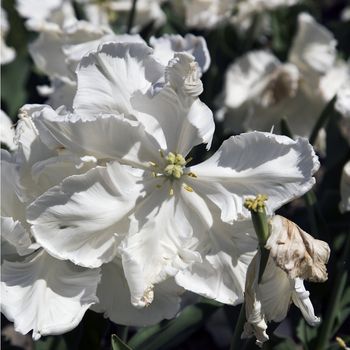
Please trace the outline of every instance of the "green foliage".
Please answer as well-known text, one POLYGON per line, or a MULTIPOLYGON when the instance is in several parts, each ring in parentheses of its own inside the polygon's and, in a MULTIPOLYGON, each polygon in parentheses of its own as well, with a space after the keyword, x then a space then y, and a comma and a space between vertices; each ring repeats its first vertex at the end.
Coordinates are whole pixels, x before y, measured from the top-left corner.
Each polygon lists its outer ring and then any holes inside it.
POLYGON ((113 334, 111 337, 112 350, 132 350, 129 346, 122 341, 117 335, 113 334))

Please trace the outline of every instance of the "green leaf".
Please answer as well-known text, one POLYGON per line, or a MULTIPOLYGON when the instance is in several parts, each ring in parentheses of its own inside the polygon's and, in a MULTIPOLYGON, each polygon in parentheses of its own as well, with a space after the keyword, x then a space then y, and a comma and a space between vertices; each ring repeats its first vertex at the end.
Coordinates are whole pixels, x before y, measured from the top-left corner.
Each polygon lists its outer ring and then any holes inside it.
POLYGON ((299 323, 297 329, 297 336, 303 344, 305 349, 306 350, 311 350, 314 348, 310 345, 317 339, 317 333, 318 329, 315 327, 310 327, 303 318, 302 318, 299 323))
POLYGON ((319 132, 322 128, 326 126, 329 120, 334 114, 334 106, 336 99, 336 94, 328 103, 325 107, 314 126, 309 139, 310 144, 314 145, 317 139, 319 132))
POLYGON ((143 328, 131 338, 128 344, 130 346, 135 350, 152 350, 156 349, 159 350, 167 348, 172 348, 180 344, 203 325, 205 322, 222 304, 208 300, 203 301, 187 307, 179 314, 177 318, 169 321, 164 321, 157 325, 150 327, 143 328))
POLYGON ((1 98, 6 103, 7 111, 12 120, 14 120, 18 110, 21 106, 25 104, 28 96, 26 89, 26 85, 29 75, 30 71, 29 62, 26 56, 20 56, 18 55, 14 61, 2 67, 1 83, 2 87, 2 94, 1 98))
POLYGON ((114 350, 132 350, 129 346, 122 341, 116 334, 114 334, 111 336, 111 340, 112 348, 114 350))
POLYGON ((271 344, 271 348, 274 350, 295 350, 297 347, 294 341, 290 338, 282 338, 278 337, 273 334, 270 337, 269 343, 271 344))
POLYGON ((88 310, 83 319, 82 325, 83 329, 82 330, 82 334, 79 346, 79 350, 84 350, 88 349, 91 350, 101 350, 101 340, 106 330, 107 322, 102 313, 96 313, 90 310, 88 310))
POLYGON ((35 350, 69 350, 66 345, 62 336, 46 336, 48 337, 43 337, 39 340, 34 343, 35 345, 35 350))

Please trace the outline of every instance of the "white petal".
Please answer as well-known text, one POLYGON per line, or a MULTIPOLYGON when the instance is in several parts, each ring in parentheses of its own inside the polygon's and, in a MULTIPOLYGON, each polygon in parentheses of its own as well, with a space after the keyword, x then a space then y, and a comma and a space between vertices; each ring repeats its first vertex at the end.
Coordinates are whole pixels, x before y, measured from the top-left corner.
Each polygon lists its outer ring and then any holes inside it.
POLYGON ((139 118, 146 117, 141 121, 145 126, 148 121, 152 121, 153 133, 161 145, 170 152, 176 152, 186 156, 191 149, 198 144, 205 143, 210 147, 214 131, 215 126, 211 110, 197 98, 189 107, 171 87, 166 87, 153 97, 137 95, 132 101, 133 105, 140 113, 139 118))
MULTIPOLYGON (((195 233, 200 240, 198 249, 201 253, 203 258, 202 262, 195 263, 186 269, 179 272, 176 276, 176 282, 186 289, 208 298, 216 300, 222 303, 234 305, 242 302, 246 275, 248 266, 256 252, 257 245, 257 241, 254 234, 254 229, 250 221, 237 222, 233 225, 225 224, 217 217, 210 229, 205 229, 195 233)), ((193 221, 199 221, 192 213, 193 221)))
POLYGON ((348 161, 345 165, 342 172, 340 187, 341 201, 340 205, 340 209, 343 213, 346 212, 350 211, 350 161, 348 161))
POLYGON ((56 24, 56 27, 61 27, 72 24, 77 21, 75 16, 73 7, 70 1, 64 0, 50 0, 43 2, 39 2, 35 0, 16 0, 16 8, 21 16, 28 19, 26 25, 29 30, 40 31, 48 27, 51 23, 56 24))
POLYGON ((6 150, 1 150, 1 194, 3 199, 1 202, 1 247, 2 259, 11 259, 10 255, 16 258, 16 256, 29 254, 39 247, 37 244, 33 244, 29 232, 29 226, 26 221, 25 214, 25 204, 20 199, 18 194, 20 193, 19 178, 17 170, 18 166, 15 160, 15 156, 10 154, 6 150))
POLYGON ((175 52, 186 52, 193 55, 203 73, 207 71, 210 65, 210 56, 205 39, 200 36, 196 36, 192 34, 187 34, 183 37, 177 34, 166 34, 158 38, 152 37, 150 39, 150 44, 154 49, 154 56, 162 65, 167 66, 169 61, 173 58, 175 52))
POLYGON ((161 65, 154 60, 151 56, 152 50, 144 44, 138 43, 105 43, 96 51, 83 58, 77 70, 78 86, 78 90, 74 102, 74 107, 77 112, 83 115, 97 115, 101 113, 106 113, 119 114, 123 113, 127 115, 133 112, 130 102, 130 98, 137 91, 144 93, 150 89, 151 85, 161 77, 163 69, 161 65), (90 96, 94 96, 93 100, 90 96))
POLYGON ((335 48, 337 43, 332 33, 327 29, 319 24, 307 13, 303 13, 298 16, 298 30, 291 49, 289 57, 289 61, 293 63, 307 75, 312 70, 316 73, 320 74, 324 73, 329 69, 330 69, 334 62, 336 57, 336 50, 335 48))
POLYGON ((244 303, 246 317, 246 321, 244 325, 244 329, 241 338, 250 338, 254 336, 256 337, 256 344, 260 347, 262 347, 262 344, 269 339, 269 337, 266 332, 267 328, 267 324, 262 310, 262 305, 261 301, 257 297, 257 292, 258 278, 259 264, 260 254, 256 254, 254 258, 250 264, 248 268, 246 279, 244 295, 244 303))
POLYGON ((194 59, 192 55, 185 53, 175 53, 173 58, 169 62, 165 70, 165 80, 181 97, 186 98, 190 97, 195 98, 199 96, 203 91, 203 85, 200 79, 200 72, 198 64, 194 59))
POLYGON ((15 250, 18 255, 23 256, 27 255, 39 248, 39 245, 32 242, 29 234, 22 225, 19 221, 15 221, 11 218, 7 217, 1 217, 1 238, 2 242, 1 251, 1 259, 8 259, 7 256, 8 255, 7 251, 4 251, 4 241, 12 247, 6 247, 11 253, 15 250))
POLYGON ((18 164, 18 171, 20 191, 18 194, 22 201, 31 201, 38 196, 51 187, 57 184, 66 177, 72 175, 86 172, 94 163, 90 161, 83 161, 79 156, 70 153, 59 143, 51 137, 46 129, 39 133, 33 122, 39 112, 40 115, 42 109, 50 108, 46 106, 36 105, 26 105, 20 109, 21 118, 16 129, 16 136, 19 146, 16 155, 16 161, 18 164))
POLYGON ((0 44, 1 52, 0 61, 0 65, 8 64, 14 60, 16 56, 16 52, 15 51, 12 47, 8 47, 3 37, 1 35, 0 37, 0 44))
POLYGON ((51 85, 48 92, 42 90, 44 89, 39 90, 39 94, 43 96, 47 96, 49 98, 45 103, 55 109, 63 105, 68 109, 66 110, 72 111, 73 100, 76 92, 77 86, 76 82, 64 77, 60 78, 55 77, 51 79, 51 85))
POLYGON ((6 114, 3 110, 0 110, 0 121, 1 125, 0 138, 1 143, 2 143, 12 151, 16 149, 18 147, 17 146, 14 142, 14 138, 15 134, 13 124, 11 120, 6 114))
POLYGON ((131 303, 137 307, 143 307, 151 304, 153 297, 153 289, 154 285, 177 273, 180 270, 185 268, 196 260, 200 260, 199 254, 192 250, 192 246, 196 243, 192 238, 192 226, 185 215, 183 206, 175 200, 174 196, 169 196, 169 190, 165 186, 161 189, 155 189, 156 183, 153 184, 154 190, 143 201, 139 203, 137 209, 131 218, 132 222, 131 231, 123 241, 120 247, 120 251, 122 258, 124 272, 130 289, 131 297, 131 303))
POLYGON ((241 57, 233 64, 229 67, 225 77, 225 106, 232 108, 238 108, 254 96, 258 95, 257 86, 262 86, 261 83, 263 79, 274 71, 280 64, 279 60, 272 54, 266 51, 253 51, 241 57))
POLYGON ((246 196, 255 196, 259 194, 267 194, 269 198, 267 205, 269 211, 271 212, 292 199, 300 196, 310 189, 315 181, 312 176, 319 167, 319 163, 312 147, 306 139, 299 138, 295 140, 282 136, 274 135, 269 133, 251 132, 232 137, 225 141, 217 152, 210 158, 204 162, 188 169, 196 174, 198 178, 190 178, 189 185, 202 196, 210 200, 222 210, 222 220, 227 221, 236 220, 239 216, 248 214, 243 207, 243 202, 246 196))
POLYGON ((52 78, 56 76, 61 79, 64 78, 69 78, 73 81, 75 81, 74 67, 69 66, 68 64, 66 55, 63 49, 66 45, 83 43, 92 41, 100 38, 106 33, 102 29, 96 28, 89 23, 84 21, 78 21, 70 26, 60 29, 50 26, 41 31, 40 35, 34 42, 29 45, 29 51, 37 67, 52 78))
POLYGON ((93 306, 93 310, 99 312, 104 312, 106 317, 116 323, 131 326, 138 326, 143 327, 149 325, 155 324, 164 319, 169 319, 174 317, 178 311, 180 306, 180 295, 182 290, 170 279, 156 285, 154 289, 154 301, 147 307, 142 309, 136 308, 130 303, 130 292, 120 262, 113 262, 102 266, 102 278, 97 290, 97 295, 99 299, 99 304, 93 306))
POLYGON ((270 256, 269 258, 262 277, 260 283, 258 283, 258 278, 260 266, 260 252, 258 252, 254 258, 248 269, 245 293, 245 302, 247 322, 243 336, 249 337, 255 335, 259 345, 268 339, 266 332, 266 322, 271 321, 280 322, 285 318, 292 300, 301 310, 304 317, 310 325, 316 325, 320 320, 314 315, 314 311, 309 297, 309 293, 305 290, 302 280, 298 278, 294 280, 289 278, 287 274, 275 264, 274 260, 270 256))
MULTIPOLYGON (((273 259, 269 257, 263 276, 256 289, 257 297, 260 301, 262 305, 262 311, 267 321, 281 322, 286 316, 290 306, 291 302, 293 288, 291 284, 292 283, 285 272, 276 265, 273 259)), ((259 269, 256 270, 258 273, 259 269)))
POLYGON ((58 184, 68 176, 80 174, 84 173, 96 165, 96 160, 92 157, 86 159, 86 161, 76 155, 68 153, 52 157, 36 162, 32 167, 31 172, 32 178, 38 188, 37 189, 36 196, 38 196, 54 186, 58 184))
POLYGON ((346 109, 348 109, 348 115, 350 115, 349 108, 350 102, 350 62, 347 63, 339 59, 335 63, 320 80, 320 90, 323 97, 326 101, 330 101, 337 93, 337 100, 335 105, 335 109, 339 111, 344 117, 346 109))
POLYGON ((25 222, 25 211, 24 206, 18 196, 19 189, 18 188, 18 182, 17 165, 13 155, 9 154, 6 150, 1 150, 1 192, 2 198, 7 199, 1 201, 1 215, 5 217, 12 217, 15 221, 20 220, 21 222, 25 222))
POLYGON ((220 0, 222 1, 211 0, 201 1, 195 0, 184 1, 185 10, 186 26, 198 29, 211 29, 219 24, 220 24, 230 17, 235 3, 230 0, 220 0))
POLYGON ((89 40, 87 39, 80 43, 72 42, 74 43, 65 44, 62 49, 66 57, 67 64, 72 72, 74 72, 83 56, 90 52, 98 49, 101 44, 113 41, 113 42, 124 43, 130 42, 139 43, 146 43, 138 34, 136 35, 121 34, 119 35, 109 33, 100 37, 96 40, 89 40))
POLYGON ((97 117, 90 117, 86 120, 82 117, 70 114, 66 114, 60 115, 49 107, 45 107, 34 117, 34 123, 40 131, 46 143, 52 147, 53 144, 62 145, 74 153, 82 155, 92 155, 99 159, 118 159, 140 167, 147 167, 150 161, 153 161, 159 157, 158 151, 159 147, 153 138, 145 132, 144 128, 140 123, 126 119, 122 116, 112 115, 101 115, 97 117))
MULTIPOLYGON (((342 86, 340 88, 337 94, 337 99, 335 104, 335 108, 345 119, 350 120, 350 76, 346 75, 347 79, 346 83, 342 86)), ((349 73, 350 69, 348 66, 346 72, 347 73, 349 73)), ((350 132, 348 136, 348 140, 350 143, 350 132)), ((339 76, 338 79, 339 81, 339 76)))
POLYGON ((294 290, 292 295, 292 299, 294 303, 301 311, 305 319, 309 325, 314 326, 318 325, 321 321, 321 319, 314 314, 314 309, 310 299, 309 298, 310 293, 305 289, 303 282, 303 280, 299 278, 298 278, 293 281, 294 283, 294 290))
MULTIPOLYGON (((1 7, 0 16, 1 16, 0 23, 1 28, 0 39, 0 47, 1 51, 0 58, 0 63, 1 65, 9 63, 15 58, 16 54, 15 49, 11 48, 6 45, 5 39, 9 30, 9 23, 7 17, 7 15, 3 8, 0 6, 1 7)), ((0 140, 3 140, 2 136, 0 140)), ((2 110, 1 113, 3 113, 2 110)), ((2 116, 1 117, 3 120, 2 116)))
POLYGON ((108 164, 106 168, 98 167, 89 171, 85 174, 70 177, 63 181, 61 185, 51 189, 31 204, 28 209, 28 220, 32 225, 33 234, 38 242, 52 255, 62 259, 68 259, 79 265, 89 267, 97 267, 104 263, 112 260, 116 253, 116 233, 124 233, 126 228, 121 229, 120 222, 132 208, 141 190, 135 181, 139 178, 133 176, 128 169, 115 162, 108 164))
POLYGON ((54 259, 42 250, 23 263, 5 262, 2 267, 1 282, 1 310, 7 318, 15 323, 15 330, 23 334, 33 330, 33 339, 37 341, 42 335, 61 334, 74 328, 78 325, 87 309, 98 300, 95 295, 100 276, 99 269, 81 269, 67 262, 54 259))
POLYGON ((270 131, 273 126, 278 130, 280 120, 283 118, 287 119, 288 124, 294 135, 305 137, 309 137, 314 126, 326 104, 326 101, 319 92, 317 87, 306 86, 306 84, 301 84, 299 88, 296 92, 295 96, 282 99, 279 103, 273 105, 266 108, 262 106, 256 106, 245 122, 246 128, 254 130, 270 131))

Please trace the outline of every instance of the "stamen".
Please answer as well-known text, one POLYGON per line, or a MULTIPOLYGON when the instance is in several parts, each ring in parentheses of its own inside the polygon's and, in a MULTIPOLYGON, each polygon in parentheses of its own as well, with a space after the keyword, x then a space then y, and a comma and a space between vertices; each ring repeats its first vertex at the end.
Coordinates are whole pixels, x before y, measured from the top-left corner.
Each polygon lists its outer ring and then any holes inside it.
POLYGON ((171 187, 169 191, 169 195, 172 196, 174 195, 174 189, 171 187))
POLYGON ((190 172, 186 175, 193 178, 197 178, 197 176, 194 172, 190 172))
POLYGON ((268 197, 268 196, 263 194, 259 194, 254 198, 247 198, 244 203, 244 206, 249 210, 255 212, 260 212, 260 211, 265 209, 265 202, 267 201, 268 197))
POLYGON ((194 192, 192 187, 188 186, 189 185, 184 184, 184 189, 189 192, 194 192))

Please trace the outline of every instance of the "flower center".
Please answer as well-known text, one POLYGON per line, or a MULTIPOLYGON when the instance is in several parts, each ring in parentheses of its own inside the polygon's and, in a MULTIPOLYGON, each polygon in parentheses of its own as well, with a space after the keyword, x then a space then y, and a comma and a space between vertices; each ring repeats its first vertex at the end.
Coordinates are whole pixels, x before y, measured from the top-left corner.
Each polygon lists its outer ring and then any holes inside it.
POLYGON ((166 176, 171 177, 177 179, 181 178, 184 172, 184 168, 187 162, 186 161, 184 157, 180 154, 169 152, 165 159, 168 164, 166 165, 164 169, 164 173, 166 176))
MULTIPOLYGON (((164 164, 161 166, 154 162, 149 162, 153 170, 151 174, 154 178, 163 179, 163 182, 156 185, 156 188, 162 188, 165 183, 170 184, 169 192, 170 196, 174 194, 174 185, 173 180, 178 180, 184 175, 193 178, 197 178, 197 175, 193 172, 185 172, 185 168, 186 164, 190 162, 192 158, 185 159, 181 154, 171 152, 170 151, 166 157, 161 149, 160 154, 162 159, 164 159, 166 163, 162 162, 164 164), (163 165, 165 167, 162 169, 163 165)), ((189 192, 193 192, 192 187, 183 182, 182 185, 185 190, 189 192)))

